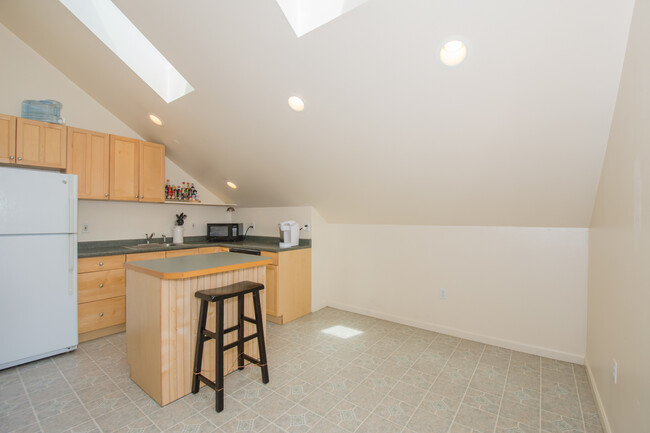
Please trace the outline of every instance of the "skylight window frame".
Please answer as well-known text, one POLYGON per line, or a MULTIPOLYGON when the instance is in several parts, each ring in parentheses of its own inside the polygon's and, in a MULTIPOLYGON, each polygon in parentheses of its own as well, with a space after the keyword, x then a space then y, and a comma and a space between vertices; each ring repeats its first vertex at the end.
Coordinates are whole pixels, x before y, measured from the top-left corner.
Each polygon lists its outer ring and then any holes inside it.
POLYGON ((186 95, 194 90, 192 86, 111 0, 58 0, 139 77, 168 104, 186 95))

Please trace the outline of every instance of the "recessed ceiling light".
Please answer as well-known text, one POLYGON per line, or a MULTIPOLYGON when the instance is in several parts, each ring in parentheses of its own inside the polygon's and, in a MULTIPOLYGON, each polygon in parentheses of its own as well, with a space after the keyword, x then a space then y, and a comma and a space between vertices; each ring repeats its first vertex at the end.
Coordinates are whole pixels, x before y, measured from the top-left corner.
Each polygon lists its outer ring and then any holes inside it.
POLYGON ((448 66, 454 66, 459 64, 464 61, 467 55, 467 47, 462 41, 458 40, 451 40, 444 44, 440 52, 440 59, 442 63, 448 66))
POLYGON ((288 99, 288 103, 291 109, 297 112, 299 112, 303 111, 305 106, 303 100, 297 96, 292 96, 288 99))
POLYGON ((230 181, 227 181, 226 183, 228 187, 232 188, 233 189, 237 189, 237 185, 234 183, 230 181))
POLYGON ((163 125, 163 121, 157 116, 153 114, 149 114, 149 119, 155 124, 159 126, 161 126, 163 125))

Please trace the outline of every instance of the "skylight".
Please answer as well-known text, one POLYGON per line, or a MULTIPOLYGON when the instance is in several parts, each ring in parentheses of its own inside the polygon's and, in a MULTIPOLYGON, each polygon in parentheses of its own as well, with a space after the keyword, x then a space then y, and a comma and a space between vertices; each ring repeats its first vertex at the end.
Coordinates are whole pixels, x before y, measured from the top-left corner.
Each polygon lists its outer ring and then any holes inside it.
POLYGON ((115 5, 109 0, 58 0, 66 7, 130 68, 142 79, 164 100, 169 103, 193 91, 193 88, 174 67, 115 5))
POLYGON ((351 10, 367 2, 369 0, 276 0, 297 36, 299 37, 329 22, 351 10))

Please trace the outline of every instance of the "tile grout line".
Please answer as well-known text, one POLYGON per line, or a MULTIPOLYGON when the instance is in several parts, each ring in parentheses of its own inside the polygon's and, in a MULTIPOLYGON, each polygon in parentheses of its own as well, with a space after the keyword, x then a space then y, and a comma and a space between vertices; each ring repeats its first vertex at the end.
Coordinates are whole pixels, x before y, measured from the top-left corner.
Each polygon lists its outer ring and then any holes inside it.
POLYGON ((579 390, 578 389, 577 379, 575 373, 575 369, 573 365, 571 366, 574 380, 574 384, 576 388, 576 392, 578 399, 578 404, 580 408, 583 429, 586 433, 586 424, 584 414, 582 407, 582 403, 579 390))
POLYGON ((495 425, 493 432, 496 433, 500 416, 501 410, 505 396, 505 388, 507 387, 508 377, 512 360, 512 356, 513 352, 511 350, 509 353, 509 357, 508 368, 505 376, 506 380, 505 380, 501 398, 500 401, 499 408, 496 416, 495 425))
MULTIPOLYGON (((134 404, 137 410, 144 414, 144 415, 156 428, 160 430, 159 428, 151 418, 136 405, 134 400, 120 388, 120 387, 106 371, 82 348, 83 351, 102 373, 104 373, 111 383, 117 387, 127 398, 130 402, 134 404)), ((111 345, 114 347, 117 347, 109 341, 106 337, 101 337, 104 339, 111 345)), ((101 429, 100 427, 100 431, 104 431, 101 429)), ((107 413, 114 412, 112 411, 107 413)))
POLYGON ((24 391, 29 403, 31 411, 35 418, 40 431, 44 433, 44 430, 36 413, 35 410, 34 406, 28 392, 20 371, 19 368, 16 368, 16 372, 18 376, 24 391))
MULTIPOLYGON (((88 415, 95 426, 101 431, 101 429, 95 421, 95 419, 91 413, 90 413, 82 399, 78 395, 76 390, 74 389, 65 375, 56 362, 55 363, 53 359, 53 363, 61 375, 72 391, 75 396, 78 400, 88 415)), ((78 426, 86 422, 85 421, 66 429, 66 431, 78 426)))
MULTIPOLYGON (((412 414, 409 418, 405 425, 404 429, 407 429, 414 415, 418 411, 427 395, 446 367, 448 365, 449 361, 455 352, 462 341, 459 337, 459 340, 454 347, 454 350, 450 354, 442 367, 431 384, 427 389, 425 395, 422 400, 415 408, 412 414)), ((422 352, 418 357, 414 363, 417 362, 427 349, 433 345, 433 342, 436 341, 439 335, 445 335, 443 334, 437 333, 436 337, 432 341, 422 352)))
POLYGON ((481 350, 481 355, 478 360, 473 372, 469 380, 468 384, 462 397, 460 400, 459 406, 452 420, 450 425, 447 430, 448 433, 451 432, 451 429, 453 425, 462 406, 464 400, 473 378, 477 370, 486 348, 487 348, 487 344, 485 344, 482 351, 481 350))

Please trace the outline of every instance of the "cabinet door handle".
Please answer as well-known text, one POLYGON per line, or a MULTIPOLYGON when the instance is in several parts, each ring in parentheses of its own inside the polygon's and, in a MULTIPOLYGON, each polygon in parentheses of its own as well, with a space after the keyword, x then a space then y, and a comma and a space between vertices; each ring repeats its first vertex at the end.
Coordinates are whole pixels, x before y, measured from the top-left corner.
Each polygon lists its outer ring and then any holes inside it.
POLYGON ((22 157, 20 157, 16 158, 20 161, 22 160, 22 157))
POLYGON ((103 282, 102 284, 101 282, 99 285, 99 288, 103 288, 104 286, 103 282))
POLYGON ((99 313, 99 317, 103 317, 103 313, 99 313))
POLYGON ((14 158, 14 156, 12 155, 8 158, 11 160, 15 159, 14 158))
POLYGON ((107 193, 104 194, 106 198, 107 197, 110 195, 107 193))
POLYGON ((143 199, 146 197, 142 196, 139 198, 143 199))
POLYGON ((136 195, 135 198, 139 198, 139 195, 136 195))
POLYGON ((103 262, 99 262, 99 266, 103 266, 104 265, 103 262))

